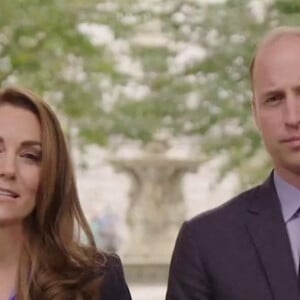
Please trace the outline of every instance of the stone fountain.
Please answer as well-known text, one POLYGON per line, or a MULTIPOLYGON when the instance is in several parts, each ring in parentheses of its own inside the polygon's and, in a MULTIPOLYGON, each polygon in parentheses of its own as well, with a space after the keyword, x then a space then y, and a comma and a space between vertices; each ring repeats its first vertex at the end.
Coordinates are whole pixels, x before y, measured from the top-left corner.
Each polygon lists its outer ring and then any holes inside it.
POLYGON ((165 282, 167 278, 168 266, 177 234, 180 227, 185 218, 186 209, 181 185, 183 176, 188 172, 196 172, 201 161, 195 158, 189 158, 181 159, 167 156, 169 146, 167 141, 156 139, 145 146, 142 153, 139 157, 131 158, 113 158, 111 161, 116 170, 126 173, 131 179, 131 186, 129 194, 129 204, 127 214, 127 223, 130 235, 124 260, 125 264, 125 270, 128 281, 135 282, 155 283, 156 282, 165 282))

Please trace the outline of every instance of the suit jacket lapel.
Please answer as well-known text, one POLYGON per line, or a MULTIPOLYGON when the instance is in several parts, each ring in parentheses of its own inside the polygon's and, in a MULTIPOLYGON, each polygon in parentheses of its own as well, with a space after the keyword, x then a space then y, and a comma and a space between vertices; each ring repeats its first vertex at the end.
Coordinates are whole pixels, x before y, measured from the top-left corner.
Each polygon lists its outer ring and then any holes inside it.
POLYGON ((272 174, 265 183, 258 189, 256 193, 251 199, 249 203, 248 212, 249 217, 246 225, 251 236, 272 291, 275 300, 289 299, 290 300, 299 300, 300 295, 297 283, 297 277, 292 256, 288 235, 281 211, 280 204, 273 181, 272 174))

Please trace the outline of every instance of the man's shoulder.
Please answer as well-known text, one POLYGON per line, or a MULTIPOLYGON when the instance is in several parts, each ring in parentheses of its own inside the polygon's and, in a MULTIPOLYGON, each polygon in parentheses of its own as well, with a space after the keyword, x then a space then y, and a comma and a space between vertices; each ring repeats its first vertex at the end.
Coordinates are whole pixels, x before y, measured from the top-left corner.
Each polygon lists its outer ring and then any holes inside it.
POLYGON ((199 214, 189 220, 185 222, 187 227, 192 227, 196 226, 198 229, 200 225, 201 226, 212 226, 212 227, 224 224, 224 223, 229 224, 235 224, 243 221, 249 204, 249 201, 255 197, 257 193, 261 186, 259 185, 242 192, 239 194, 227 201, 223 204, 217 207, 199 214))

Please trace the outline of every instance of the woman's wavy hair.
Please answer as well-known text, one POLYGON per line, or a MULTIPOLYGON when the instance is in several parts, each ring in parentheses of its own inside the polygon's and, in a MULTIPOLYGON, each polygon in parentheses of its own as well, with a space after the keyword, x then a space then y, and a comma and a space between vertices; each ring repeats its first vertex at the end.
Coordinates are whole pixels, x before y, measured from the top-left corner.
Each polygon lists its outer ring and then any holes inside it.
POLYGON ((26 238, 23 254, 20 259, 17 286, 17 300, 34 300, 38 299, 49 300, 67 300, 100 299, 102 285, 105 266, 105 255, 97 250, 91 230, 81 208, 78 196, 73 169, 66 141, 61 127, 55 114, 48 104, 31 91, 21 88, 7 88, 0 91, 0 105, 8 104, 28 110, 35 114, 40 121, 42 140, 42 155, 40 177, 40 181, 36 197, 36 204, 34 210, 24 221, 24 231, 26 238), (83 234, 86 241, 82 242, 81 234, 83 234))

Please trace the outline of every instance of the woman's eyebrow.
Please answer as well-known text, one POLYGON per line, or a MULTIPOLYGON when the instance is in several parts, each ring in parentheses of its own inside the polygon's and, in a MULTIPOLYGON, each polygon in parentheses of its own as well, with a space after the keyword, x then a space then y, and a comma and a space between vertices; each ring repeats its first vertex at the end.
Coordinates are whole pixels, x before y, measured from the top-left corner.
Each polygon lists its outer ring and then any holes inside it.
MULTIPOLYGON (((27 140, 25 141, 24 141, 20 144, 23 146, 37 146, 41 147, 42 146, 41 142, 33 140, 27 140)), ((0 143, 1 141, 1 136, 0 138, 0 143)))

